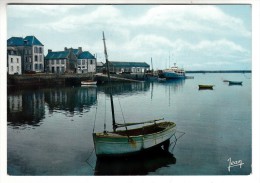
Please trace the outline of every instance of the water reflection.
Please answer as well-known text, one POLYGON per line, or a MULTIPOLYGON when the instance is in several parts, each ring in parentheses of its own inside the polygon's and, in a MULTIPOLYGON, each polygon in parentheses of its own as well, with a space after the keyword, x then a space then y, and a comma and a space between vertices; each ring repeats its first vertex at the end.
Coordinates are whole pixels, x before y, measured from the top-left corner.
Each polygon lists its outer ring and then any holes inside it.
POLYGON ((79 87, 77 88, 66 88, 50 89, 46 90, 46 95, 45 100, 48 105, 50 114, 51 112, 52 114, 54 110, 58 110, 65 111, 73 115, 74 113, 87 111, 90 107, 96 103, 97 99, 97 91, 96 87, 79 87))
MULTIPOLYGON (((113 95, 125 95, 129 96, 131 95, 135 95, 141 92, 144 92, 149 91, 150 87, 150 83, 146 82, 138 82, 134 83, 125 83, 113 84, 112 87, 112 91, 113 95)), ((105 93, 106 94, 110 94, 109 85, 104 85, 103 87, 99 87, 98 90, 105 93)))
POLYGON ((43 91, 24 91, 21 93, 13 93, 7 96, 7 119, 9 123, 10 121, 9 125, 19 126, 25 124, 31 125, 34 126, 38 126, 38 123, 43 119, 45 115, 44 102, 45 95, 43 91))
POLYGON ((8 90, 7 105, 7 117, 8 125, 13 126, 19 126, 26 125, 35 126, 39 126, 41 121, 45 118, 46 112, 47 110, 51 114, 59 111, 62 113, 73 115, 78 113, 87 112, 92 105, 96 104, 97 98, 97 90, 95 87, 85 88, 77 87, 79 88, 61 88, 35 89, 20 90, 10 89, 8 90))
POLYGON ((95 175, 146 175, 150 172, 155 172, 157 169, 171 165, 176 163, 176 159, 173 154, 168 151, 164 150, 161 148, 157 148, 142 154, 137 155, 129 157, 113 158, 112 157, 108 158, 98 158, 96 162, 95 173, 95 175))

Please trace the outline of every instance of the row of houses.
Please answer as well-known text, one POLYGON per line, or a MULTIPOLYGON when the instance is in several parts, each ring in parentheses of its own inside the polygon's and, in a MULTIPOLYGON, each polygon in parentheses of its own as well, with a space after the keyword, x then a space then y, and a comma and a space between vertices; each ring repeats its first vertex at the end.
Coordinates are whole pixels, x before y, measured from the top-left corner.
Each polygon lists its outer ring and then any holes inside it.
MULTIPOLYGON (((82 47, 74 48, 69 48, 65 47, 63 51, 53 51, 49 48, 47 54, 48 55, 44 56, 44 45, 34 36, 26 36, 25 38, 19 37, 12 37, 7 40, 7 71, 10 75, 14 74, 35 73, 56 73, 60 74, 67 73, 91 73, 102 72, 106 69, 102 62, 97 63, 97 58, 88 51, 83 51, 82 47)), ((150 67, 147 63, 143 62, 116 62, 112 61, 110 64, 110 72, 124 72, 145 73, 150 67)))

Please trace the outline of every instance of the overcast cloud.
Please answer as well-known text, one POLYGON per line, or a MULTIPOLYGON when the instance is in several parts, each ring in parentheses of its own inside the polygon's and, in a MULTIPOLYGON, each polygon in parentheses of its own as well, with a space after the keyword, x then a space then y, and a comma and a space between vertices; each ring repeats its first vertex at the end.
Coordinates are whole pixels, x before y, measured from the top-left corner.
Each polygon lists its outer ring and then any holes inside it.
POLYGON ((12 36, 23 37, 30 35, 34 35, 44 44, 46 55, 49 48, 56 52, 64 49, 64 47, 83 47, 83 50, 88 50, 93 54, 97 54, 98 61, 104 61, 102 37, 102 31, 105 31, 109 56, 109 60, 118 61, 137 61, 149 63, 152 56, 155 69, 161 69, 167 67, 175 62, 187 70, 194 70, 207 69, 211 70, 242 69, 251 69, 251 9, 250 5, 156 5, 154 6, 148 5, 44 5, 9 5, 7 10, 8 16, 8 39, 12 36))

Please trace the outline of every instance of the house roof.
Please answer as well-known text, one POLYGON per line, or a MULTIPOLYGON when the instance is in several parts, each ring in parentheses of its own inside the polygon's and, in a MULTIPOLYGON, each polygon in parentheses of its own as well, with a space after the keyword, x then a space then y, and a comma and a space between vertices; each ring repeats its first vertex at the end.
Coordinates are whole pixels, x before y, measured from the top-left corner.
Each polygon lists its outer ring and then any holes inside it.
POLYGON ((95 58, 90 52, 86 51, 85 51, 81 53, 80 53, 78 57, 78 59, 95 59, 95 58))
POLYGON ((25 38, 19 37, 12 37, 7 40, 7 46, 34 46, 32 45, 45 46, 34 36, 26 36, 25 38))
POLYGON ((43 44, 34 36, 26 36, 24 39, 24 41, 27 41, 26 46, 30 46, 34 45, 43 46, 43 44))
POLYGON ((150 67, 147 63, 143 62, 120 62, 110 61, 110 64, 115 67, 150 67))
POLYGON ((48 52, 48 53, 45 58, 46 59, 61 59, 68 58, 69 54, 69 51, 58 51, 56 52, 48 52))
POLYGON ((12 37, 8 39, 7 42, 7 46, 23 46, 24 44, 23 38, 21 37, 12 37))

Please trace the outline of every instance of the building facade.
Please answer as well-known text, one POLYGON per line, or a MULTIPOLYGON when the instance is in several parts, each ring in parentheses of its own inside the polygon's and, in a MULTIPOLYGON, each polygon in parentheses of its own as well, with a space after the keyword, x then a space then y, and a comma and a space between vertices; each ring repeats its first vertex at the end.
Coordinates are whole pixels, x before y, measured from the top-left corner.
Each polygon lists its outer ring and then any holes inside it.
POLYGON ((96 71, 96 65, 97 67, 96 59, 90 52, 86 51, 83 52, 82 52, 78 55, 77 62, 77 66, 78 68, 77 73, 95 73, 96 71))
POLYGON ((111 61, 110 60, 109 65, 110 72, 121 73, 144 73, 149 70, 150 66, 147 63, 143 62, 123 62, 111 61))
POLYGON ((19 54, 18 50, 16 48, 10 47, 7 50, 7 73, 11 75, 16 74, 21 75, 22 73, 22 67, 21 56, 19 54))
POLYGON ((65 47, 63 51, 57 51, 53 52, 52 50, 48 50, 48 53, 45 58, 46 70, 46 72, 53 73, 85 73, 96 72, 96 59, 90 52, 86 51, 83 52, 81 46, 77 49, 69 48, 65 47))
POLYGON ((21 56, 22 68, 22 73, 31 72, 29 71, 40 72, 44 72, 44 45, 34 36, 26 36, 25 38, 19 37, 12 37, 7 40, 7 46, 8 48, 12 47, 16 48, 21 56))

